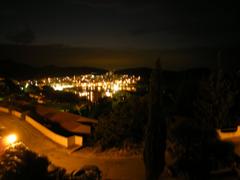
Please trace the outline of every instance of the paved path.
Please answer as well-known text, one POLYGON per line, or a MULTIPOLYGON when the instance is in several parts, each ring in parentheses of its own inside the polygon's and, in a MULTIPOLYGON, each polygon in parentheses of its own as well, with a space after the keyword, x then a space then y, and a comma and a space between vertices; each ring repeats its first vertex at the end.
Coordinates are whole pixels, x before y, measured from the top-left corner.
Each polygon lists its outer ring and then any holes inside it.
POLYGON ((138 157, 123 157, 119 158, 113 157, 109 157, 98 155, 91 153, 86 153, 81 151, 70 154, 67 149, 56 144, 43 135, 26 122, 8 114, 0 113, 0 127, 5 126, 8 131, 17 134, 20 141, 21 141, 31 149, 36 152, 43 155, 47 156, 52 163, 58 166, 66 168, 68 172, 78 169, 87 164, 93 164, 98 166, 102 170, 103 174, 103 179, 120 180, 139 180, 144 179, 144 168, 143 161, 138 157))

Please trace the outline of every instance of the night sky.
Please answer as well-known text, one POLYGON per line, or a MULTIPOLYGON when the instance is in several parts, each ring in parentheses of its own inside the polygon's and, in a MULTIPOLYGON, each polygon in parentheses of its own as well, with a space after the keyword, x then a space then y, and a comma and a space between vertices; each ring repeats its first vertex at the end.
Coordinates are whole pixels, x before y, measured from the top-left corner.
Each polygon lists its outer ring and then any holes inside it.
MULTIPOLYGON (((102 0, 69 0, 47 1, 37 1, 0 2, 0 44, 13 43, 8 37, 9 34, 13 35, 23 32, 33 32, 35 37, 31 45, 39 45, 60 44, 68 48, 63 59, 57 60, 52 55, 51 60, 33 60, 34 57, 24 59, 24 57, 19 58, 20 61, 36 65, 55 64, 64 66, 69 65, 81 65, 107 67, 148 66, 162 53, 156 53, 158 50, 173 49, 199 48, 200 47, 216 48, 235 47, 239 41, 239 32, 237 14, 238 14, 236 1, 226 1, 223 3, 217 2, 193 1, 186 3, 183 1, 154 2, 140 1, 136 2, 132 1, 102 0), (80 52, 74 55, 68 52, 71 47, 79 48, 80 52), (101 48, 105 50, 104 57, 98 57, 104 54, 95 52, 101 52, 101 48), (88 51, 91 56, 86 55, 88 51), (81 51, 85 51, 81 55, 81 51)), ((197 60, 194 64, 199 64, 200 60, 197 60)), ((174 64, 174 62, 168 62, 168 64, 174 64)), ((5 54, 2 58, 6 58, 5 54)))

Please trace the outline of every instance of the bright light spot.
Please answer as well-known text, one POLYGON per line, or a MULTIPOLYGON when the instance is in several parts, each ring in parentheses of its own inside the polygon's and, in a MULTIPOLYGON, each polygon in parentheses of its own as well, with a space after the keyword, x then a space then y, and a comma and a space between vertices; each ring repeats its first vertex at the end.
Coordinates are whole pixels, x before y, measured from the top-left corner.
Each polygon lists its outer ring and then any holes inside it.
POLYGON ((111 97, 111 93, 108 91, 106 91, 106 95, 107 97, 111 97))
POLYGON ((115 83, 113 88, 115 92, 119 91, 119 86, 116 84, 115 83))
POLYGON ((25 85, 25 88, 28 88, 29 84, 27 82, 25 85))
POLYGON ((6 138, 7 145, 8 144, 12 144, 16 142, 17 138, 18 137, 14 134, 10 134, 12 135, 8 135, 6 138))
POLYGON ((91 90, 90 95, 90 101, 93 101, 93 92, 91 90))
POLYGON ((52 86, 54 90, 61 91, 64 89, 61 85, 56 85, 52 86))
POLYGON ((63 85, 59 84, 56 84, 52 85, 52 86, 55 91, 62 91, 67 88, 71 88, 74 86, 72 85, 63 85))

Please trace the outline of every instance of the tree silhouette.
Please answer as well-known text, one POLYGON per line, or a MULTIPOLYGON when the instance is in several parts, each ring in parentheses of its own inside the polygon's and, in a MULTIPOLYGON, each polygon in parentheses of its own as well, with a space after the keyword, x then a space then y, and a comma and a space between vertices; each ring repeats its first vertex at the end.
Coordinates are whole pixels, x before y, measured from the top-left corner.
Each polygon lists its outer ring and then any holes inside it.
POLYGON ((10 147, 6 149, 6 151, 1 155, 0 164, 0 179, 4 180, 13 179, 35 179, 33 178, 42 179, 48 179, 48 173, 47 169, 49 164, 50 163, 46 157, 39 156, 39 155, 28 149, 25 145, 20 143, 10 147))
POLYGON ((97 166, 93 165, 84 165, 81 169, 74 171, 71 173, 66 173, 66 169, 58 167, 54 165, 49 161, 47 157, 39 155, 31 150, 22 143, 15 143, 14 145, 6 148, 1 155, 0 160, 0 180, 12 180, 19 179, 30 180, 34 179, 49 180, 63 180, 68 179, 91 180, 101 180, 101 174, 102 174, 100 170, 97 166))
POLYGON ((207 80, 203 80, 200 85, 199 94, 199 96, 195 104, 196 108, 196 117, 200 122, 205 124, 206 125, 210 128, 221 128, 224 126, 229 125, 227 124, 227 120, 229 113, 230 109, 233 105, 234 101, 234 97, 236 96, 237 91, 232 90, 231 84, 230 82, 226 77, 222 69, 221 68, 221 63, 219 62, 216 70, 212 72, 207 80))
POLYGON ((146 180, 157 180, 164 168, 165 164, 165 160, 166 138, 166 113, 164 105, 164 90, 161 65, 160 59, 156 61, 156 67, 153 71, 151 77, 150 83, 149 106, 149 113, 148 122, 146 130, 144 149, 144 160, 146 175, 146 180))

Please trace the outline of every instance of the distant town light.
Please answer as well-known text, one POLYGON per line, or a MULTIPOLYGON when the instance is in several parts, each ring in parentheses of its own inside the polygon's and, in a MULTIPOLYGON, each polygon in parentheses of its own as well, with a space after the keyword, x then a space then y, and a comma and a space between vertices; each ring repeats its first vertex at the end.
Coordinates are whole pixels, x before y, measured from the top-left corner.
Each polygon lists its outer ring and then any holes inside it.
POLYGON ((105 94, 107 97, 111 97, 111 94, 108 89, 105 94))
POLYGON ((104 75, 99 75, 89 74, 76 76, 54 77, 50 78, 50 77, 39 80, 33 80, 23 81, 21 85, 23 91, 28 86, 32 84, 34 84, 40 88, 41 89, 45 86, 50 86, 56 91, 61 91, 72 92, 75 94, 79 95, 81 97, 86 97, 89 101, 94 101, 96 93, 99 94, 96 96, 100 96, 102 97, 104 96, 111 97, 116 93, 119 91, 136 91, 136 83, 140 80, 140 76, 120 75, 115 75, 111 72, 109 72, 104 75), (92 97, 90 92, 94 92, 93 93, 92 97), (101 92, 103 93, 98 93, 101 92))
POLYGON ((54 85, 52 86, 55 91, 62 91, 64 89, 63 86, 59 85, 54 85))
POLYGON ((27 83, 26 82, 25 88, 28 88, 29 84, 27 83))
POLYGON ((66 85, 56 84, 52 86, 54 90, 62 91, 66 88, 71 88, 74 86, 72 85, 66 85))
POLYGON ((119 90, 119 86, 116 84, 114 84, 114 88, 113 86, 114 92, 120 91, 119 90))

